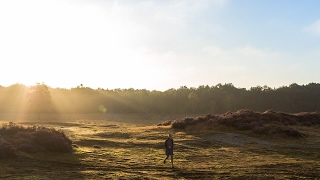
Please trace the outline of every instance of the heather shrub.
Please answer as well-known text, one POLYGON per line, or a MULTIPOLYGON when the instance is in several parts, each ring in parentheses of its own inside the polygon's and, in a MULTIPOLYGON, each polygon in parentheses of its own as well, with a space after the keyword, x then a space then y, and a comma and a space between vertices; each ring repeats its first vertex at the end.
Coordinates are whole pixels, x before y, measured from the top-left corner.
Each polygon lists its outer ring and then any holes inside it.
POLYGON ((18 133, 17 133, 13 136, 15 140, 16 139, 30 139, 31 137, 30 132, 19 131, 18 133))
POLYGON ((225 118, 230 118, 234 116, 235 115, 231 112, 230 111, 226 112, 226 113, 221 115, 220 117, 225 118))
POLYGON ((210 119, 206 119, 206 117, 199 117, 195 118, 185 118, 185 120, 184 120, 187 126, 188 125, 195 125, 201 123, 206 122, 210 119))
POLYGON ((195 121, 198 123, 204 122, 208 120, 210 120, 206 118, 208 117, 198 116, 200 117, 195 118, 195 121))
POLYGON ((14 134, 13 143, 17 145, 17 149, 24 152, 33 153, 38 151, 38 149, 36 145, 32 140, 32 137, 30 133, 28 132, 18 132, 15 136, 14 134))
POLYGON ((268 134, 268 128, 267 128, 263 126, 256 126, 252 128, 252 131, 257 134, 268 134))
POLYGON ((3 135, 14 136, 16 133, 24 131, 27 131, 27 129, 21 125, 19 125, 11 122, 8 124, 6 123, 2 125, 2 126, 0 130, 0 134, 3 135))
MULTIPOLYGON (((38 126, 26 127, 12 123, 4 124, 0 130, 0 134, 11 140, 13 144, 9 143, 13 148, 22 151, 31 153, 33 152, 37 152, 41 150, 46 150, 56 152, 72 152, 72 141, 65 135, 63 131, 60 130, 58 131, 53 128, 47 128, 42 126, 38 126)), ((3 146, 10 147, 8 144, 4 143, 3 146)))
POLYGON ((186 124, 187 125, 195 125, 197 122, 192 118, 188 118, 188 117, 184 119, 184 121, 186 124))
POLYGON ((171 125, 172 121, 173 120, 168 120, 166 121, 165 121, 161 123, 160 123, 156 126, 167 126, 171 125))
POLYGON ((278 127, 277 128, 273 130, 273 134, 276 134, 281 136, 294 137, 302 137, 303 135, 303 134, 296 130, 292 128, 278 127))
POLYGON ((51 128, 42 127, 38 127, 36 131, 32 133, 32 139, 35 143, 36 144, 42 147, 46 150, 56 152, 71 152, 72 150, 72 143, 70 139, 66 137, 66 136, 63 131, 56 131, 55 129, 51 128))
POLYGON ((17 149, 24 152, 30 153, 34 153, 39 151, 39 150, 35 144, 33 142, 29 141, 25 141, 18 145, 17 149))
POLYGON ((218 121, 220 124, 228 126, 234 126, 235 124, 235 119, 231 118, 228 118, 224 116, 223 116, 219 118, 218 121))
POLYGON ((283 130, 285 134, 291 137, 302 137, 303 135, 303 134, 299 132, 299 131, 292 128, 288 128, 290 129, 285 129, 283 130))
POLYGON ((262 121, 258 120, 253 120, 250 122, 248 122, 252 128, 252 129, 256 127, 261 127, 265 125, 263 124, 267 124, 262 121))
POLYGON ((320 123, 320 113, 318 112, 314 112, 310 113, 306 112, 299 112, 301 113, 294 114, 298 122, 305 126, 319 125, 320 123))
POLYGON ((216 115, 208 114, 204 116, 200 116, 195 118, 191 118, 177 119, 168 123, 165 122, 161 124, 167 124, 176 129, 184 129, 188 126, 199 127, 202 125, 207 128, 218 127, 222 126, 231 127, 241 131, 251 131, 257 134, 273 135, 271 134, 283 135, 291 137, 302 137, 303 135, 298 131, 288 127, 295 125, 311 126, 315 126, 320 125, 320 112, 314 112, 291 114, 290 113, 278 112, 272 110, 268 110, 262 113, 253 111, 248 109, 243 109, 235 112, 227 112, 221 115, 216 115))
POLYGON ((236 117, 241 117, 246 118, 253 117, 257 117, 258 113, 255 112, 251 110, 247 109, 244 109, 237 111, 235 114, 236 117))
POLYGON ((241 131, 251 130, 252 128, 252 126, 248 123, 239 123, 239 124, 235 126, 235 128, 241 131))
POLYGON ((263 117, 270 122, 275 121, 280 121, 281 117, 278 113, 277 115, 277 112, 271 110, 267 110, 269 111, 266 111, 261 114, 262 116, 263 117))
POLYGON ((171 124, 172 128, 177 129, 184 129, 186 126, 186 122, 182 119, 178 119, 174 120, 171 124))
POLYGON ((216 117, 216 116, 212 114, 208 114, 204 117, 208 120, 215 119, 216 117))
POLYGON ((0 140, 0 157, 1 159, 14 157, 18 156, 16 155, 17 151, 16 148, 10 143, 6 141, 2 140, 0 140))

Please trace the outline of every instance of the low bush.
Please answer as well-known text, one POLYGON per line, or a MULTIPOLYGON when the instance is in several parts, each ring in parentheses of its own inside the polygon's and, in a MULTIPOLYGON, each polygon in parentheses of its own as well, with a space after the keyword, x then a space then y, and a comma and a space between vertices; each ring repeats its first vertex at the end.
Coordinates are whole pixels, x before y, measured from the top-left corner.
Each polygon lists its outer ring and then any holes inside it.
POLYGON ((294 114, 294 115, 299 123, 303 125, 308 126, 319 125, 320 123, 320 113, 318 112, 314 112, 310 113, 306 112, 302 112, 298 113, 294 114))
POLYGON ((18 148, 18 150, 29 153, 34 153, 39 151, 39 150, 36 146, 35 144, 30 141, 26 141, 23 143, 19 144, 17 148, 18 148))
POLYGON ((281 112, 277 112, 272 110, 268 110, 262 113, 246 109, 245 109, 234 112, 227 112, 221 115, 214 115, 210 114, 193 118, 175 119, 177 120, 163 122, 161 125, 171 125, 175 129, 184 129, 188 126, 194 126, 198 124, 204 124, 207 126, 217 126, 222 125, 234 128, 241 131, 247 131, 249 130, 257 134, 262 134, 269 135, 270 133, 283 134, 287 136, 294 137, 300 137, 304 136, 298 131, 289 127, 294 125, 307 126, 313 126, 320 125, 320 113, 318 112, 301 113, 293 114, 281 112), (275 125, 275 127, 281 127, 280 129, 272 131, 272 126, 268 125, 275 125))
POLYGON ((275 135, 277 135, 285 137, 303 137, 304 135, 297 130, 292 128, 282 127, 278 127, 274 129, 273 130, 272 134, 275 135))
POLYGON ((172 125, 170 124, 174 121, 170 120, 166 120, 168 121, 165 121, 161 123, 160 123, 156 126, 165 126, 172 125))
POLYGON ((66 136, 63 131, 56 131, 55 129, 51 128, 42 127, 38 127, 36 131, 32 133, 32 139, 34 143, 42 147, 46 150, 56 152, 71 152, 72 150, 72 141, 68 138, 66 136))
POLYGON ((187 125, 185 120, 183 119, 176 119, 178 120, 174 120, 171 124, 172 128, 177 129, 184 129, 186 126, 187 125))
POLYGON ((2 127, 0 129, 0 135, 2 135, 13 136, 19 132, 24 132, 28 131, 28 129, 21 125, 16 124, 11 122, 9 122, 9 124, 6 123, 2 125, 2 127))
POLYGON ((18 132, 18 133, 14 135, 13 142, 15 144, 16 144, 18 150, 29 153, 33 153, 38 151, 38 148, 36 144, 32 141, 32 137, 30 133, 26 132, 18 132))
MULTIPOLYGON (((7 139, 10 139, 10 143, 4 141, 1 146, 2 150, 11 148, 17 150, 30 153, 36 152, 44 150, 55 152, 72 152, 72 141, 65 135, 63 131, 59 130, 55 130, 54 128, 47 128, 43 126, 37 126, 27 127, 23 126, 13 123, 4 124, 0 130, 0 134, 7 139)), ((9 155, 5 155, 6 157, 10 157, 9 155)), ((14 153, 17 151, 11 151, 14 153)))
POLYGON ((269 132, 268 128, 263 126, 255 126, 257 127, 253 127, 252 130, 254 133, 259 134, 268 134, 269 132))
POLYGON ((15 147, 10 143, 4 140, 0 140, 0 157, 1 159, 14 157, 18 156, 16 154, 17 151, 15 147))

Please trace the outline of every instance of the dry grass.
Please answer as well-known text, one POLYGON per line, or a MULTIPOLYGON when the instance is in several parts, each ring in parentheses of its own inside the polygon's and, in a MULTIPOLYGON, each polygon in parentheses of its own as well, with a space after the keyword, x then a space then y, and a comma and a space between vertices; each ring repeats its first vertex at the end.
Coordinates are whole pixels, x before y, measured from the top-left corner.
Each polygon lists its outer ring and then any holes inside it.
MULTIPOLYGON (((198 131, 191 128, 184 130, 174 129, 164 126, 137 126, 124 121, 119 122, 98 120, 71 120, 62 122, 51 122, 35 123, 45 126, 63 130, 73 143, 73 153, 67 153, 63 154, 46 152, 32 153, 33 154, 19 152, 18 157, 14 158, 1 160, 0 165, 0 179, 320 179, 320 155, 319 150, 320 138, 320 127, 302 127, 298 130, 310 136, 298 140, 290 139, 282 139, 278 140, 258 137, 254 137, 250 134, 241 134, 237 131, 230 132, 229 128, 219 131, 198 131), (163 164, 164 155, 163 143, 169 133, 173 133, 175 142, 175 169, 170 168, 169 163, 163 164)), ((23 122, 24 125, 32 124, 36 122, 23 122)))

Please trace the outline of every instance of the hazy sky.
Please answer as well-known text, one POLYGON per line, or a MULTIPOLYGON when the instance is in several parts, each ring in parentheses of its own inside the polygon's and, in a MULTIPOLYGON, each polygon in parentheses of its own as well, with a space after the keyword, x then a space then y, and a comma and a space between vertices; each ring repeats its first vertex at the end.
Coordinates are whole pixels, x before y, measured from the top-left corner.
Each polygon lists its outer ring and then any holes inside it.
POLYGON ((165 90, 182 86, 195 87, 202 85, 215 85, 219 83, 233 83, 236 87, 247 88, 266 85, 272 87, 287 86, 292 83, 305 84, 312 82, 320 83, 320 0, 267 0, 263 1, 239 0, 90 0, 0 0, 0 85, 7 86, 17 83, 32 85, 38 82, 43 82, 52 87, 71 88, 81 84, 93 88, 127 88, 157 90, 165 90))

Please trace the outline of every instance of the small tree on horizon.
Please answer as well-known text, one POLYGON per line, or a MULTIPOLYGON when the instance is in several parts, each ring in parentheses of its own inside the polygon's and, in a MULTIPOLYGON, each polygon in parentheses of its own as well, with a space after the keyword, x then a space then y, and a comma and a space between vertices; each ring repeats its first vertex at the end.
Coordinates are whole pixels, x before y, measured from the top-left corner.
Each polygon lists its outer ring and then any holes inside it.
POLYGON ((48 86, 43 83, 36 83, 36 85, 30 87, 29 90, 27 97, 28 101, 27 102, 27 111, 31 113, 37 113, 38 115, 38 119, 40 119, 40 114, 46 112, 50 112, 51 110, 51 97, 50 92, 48 86))

